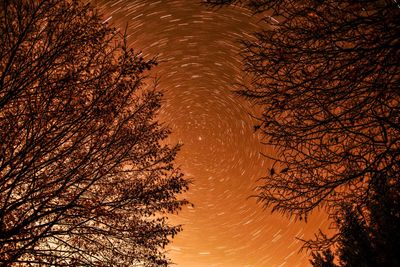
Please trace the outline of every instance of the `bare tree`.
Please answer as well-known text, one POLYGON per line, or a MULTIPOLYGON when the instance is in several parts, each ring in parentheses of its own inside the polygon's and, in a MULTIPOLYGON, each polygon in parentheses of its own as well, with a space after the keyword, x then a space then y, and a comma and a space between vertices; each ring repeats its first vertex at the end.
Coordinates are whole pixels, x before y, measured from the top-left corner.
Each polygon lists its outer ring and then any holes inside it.
POLYGON ((147 61, 126 46, 125 39, 119 32, 109 27, 91 7, 74 0, 1 0, 0 15, 0 260, 1 266, 166 266, 169 262, 162 249, 182 227, 169 225, 166 214, 179 210, 187 201, 178 198, 178 194, 187 190, 189 183, 172 163, 179 148, 164 145, 170 131, 155 120, 160 105, 161 93, 144 85, 144 72, 155 64, 154 60, 147 61))
POLYGON ((399 86, 400 66, 400 5, 394 0, 341 1, 287 0, 209 1, 208 4, 219 5, 229 3, 241 4, 251 9, 268 23, 268 27, 254 34, 255 40, 243 40, 244 69, 253 76, 251 86, 240 91, 241 95, 262 106, 263 111, 258 128, 265 136, 265 144, 275 147, 278 152, 274 164, 259 190, 259 200, 276 211, 301 218, 317 207, 325 207, 334 210, 344 202, 364 207, 374 179, 385 179, 385 183, 399 189, 400 153, 400 90, 399 86))
POLYGON ((337 248, 341 266, 361 266, 360 258, 378 266, 397 266, 400 262, 398 250, 398 235, 400 228, 399 202, 400 192, 400 36, 400 4, 395 0, 338 1, 328 0, 205 0, 209 5, 216 6, 235 4, 250 8, 267 27, 254 34, 253 40, 242 40, 243 50, 244 70, 251 75, 251 86, 244 86, 238 93, 262 107, 263 111, 255 130, 261 132, 265 138, 264 143, 276 149, 276 156, 265 155, 275 161, 258 190, 258 199, 267 207, 275 211, 301 219, 317 208, 324 208, 332 219, 338 233, 330 237, 321 232, 312 240, 305 240, 304 247, 314 251, 312 263, 317 266, 332 266, 334 256, 329 250, 337 248))

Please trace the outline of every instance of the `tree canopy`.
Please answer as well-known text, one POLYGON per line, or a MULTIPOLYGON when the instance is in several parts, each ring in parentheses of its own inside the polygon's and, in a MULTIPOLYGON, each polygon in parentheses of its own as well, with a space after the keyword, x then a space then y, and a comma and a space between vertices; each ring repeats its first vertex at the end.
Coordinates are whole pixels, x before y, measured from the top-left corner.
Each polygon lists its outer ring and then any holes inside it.
POLYGON ((189 183, 174 165, 174 158, 180 147, 166 145, 165 140, 170 131, 156 120, 162 94, 144 82, 145 71, 155 65, 155 60, 145 60, 140 54, 126 46, 124 35, 107 25, 92 7, 75 0, 15 0, 1 2, 0 13, 0 251, 0 262, 2 266, 165 266, 170 262, 164 255, 163 247, 182 229, 179 225, 170 225, 166 214, 178 211, 187 201, 179 198, 179 194, 187 190, 189 183))
POLYGON ((238 92, 263 107, 259 128, 266 138, 265 143, 277 148, 276 164, 260 188, 260 199, 275 210, 285 213, 304 215, 319 206, 332 207, 344 201, 362 205, 368 197, 370 186, 375 178, 384 179, 393 186, 399 186, 397 174, 399 170, 400 140, 400 96, 399 83, 400 9, 396 1, 371 0, 367 1, 325 1, 307 0, 301 1, 283 0, 215 1, 211 0, 207 3, 216 4, 236 2, 262 14, 262 18, 270 22, 269 26, 254 34, 255 40, 243 40, 244 70, 252 75, 252 85, 238 92))
MULTIPOLYGON (((275 162, 258 188, 258 198, 267 208, 302 219, 315 209, 322 208, 333 218, 338 232, 336 238, 330 239, 323 235, 312 242, 306 242, 307 247, 321 249, 328 241, 339 242, 343 249, 339 253, 344 266, 362 266, 348 263, 356 259, 348 251, 361 251, 358 257, 376 257, 378 266, 397 266, 399 253, 391 250, 391 246, 397 247, 394 236, 399 232, 400 156, 400 3, 395 0, 336 1, 332 0, 205 0, 209 5, 218 6, 229 4, 241 5, 251 10, 260 17, 265 27, 254 34, 253 39, 242 40, 244 69, 251 77, 251 83, 237 92, 262 107, 263 112, 255 129, 264 135, 264 143, 275 148, 276 155, 265 155, 275 162), (377 254, 368 256, 366 243, 377 254), (364 244, 364 248, 348 244, 354 242, 364 244)), ((331 253, 315 255, 316 266, 327 266, 332 263, 331 253)))

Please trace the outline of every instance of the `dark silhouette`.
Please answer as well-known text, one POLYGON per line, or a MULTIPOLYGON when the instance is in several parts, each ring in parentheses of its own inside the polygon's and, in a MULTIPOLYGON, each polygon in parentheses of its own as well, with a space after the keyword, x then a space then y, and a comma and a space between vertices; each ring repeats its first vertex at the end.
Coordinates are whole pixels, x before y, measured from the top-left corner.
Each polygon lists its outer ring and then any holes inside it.
MULTIPOLYGON (((259 190, 259 200, 272 210, 301 219, 317 208, 323 208, 334 218, 344 218, 347 211, 342 209, 349 204, 352 211, 358 211, 357 216, 361 225, 368 225, 368 237, 375 236, 382 244, 378 246, 370 243, 376 253, 381 245, 387 248, 380 257, 400 257, 387 245, 395 229, 399 230, 398 208, 400 183, 399 179, 400 159, 400 2, 392 0, 341 1, 295 0, 205 0, 209 4, 215 6, 233 3, 247 7, 259 16, 266 27, 253 35, 255 39, 243 40, 244 70, 252 75, 251 85, 240 90, 239 94, 262 106, 263 110, 258 128, 266 137, 266 144, 275 147, 278 152, 276 157, 271 157, 275 162, 259 190), (391 227, 390 234, 383 236, 382 228, 391 227), (374 223, 379 229, 370 228, 374 223)), ((339 235, 335 238, 320 236, 314 244, 307 242, 305 246, 322 249, 345 234, 346 224, 338 223, 339 235)))
POLYGON ((0 266, 125 266, 140 264, 147 266, 166 266, 169 262, 162 249, 182 228, 168 224, 166 214, 179 210, 188 201, 177 199, 178 194, 187 190, 188 182, 173 164, 174 159, 179 147, 168 147, 164 140, 170 132, 156 121, 156 113, 160 106, 161 93, 143 84, 144 72, 155 64, 154 60, 147 61, 126 46, 124 35, 106 25, 91 7, 74 0, 7 0, 1 2, 0 15, 0 266))
POLYGON ((339 228, 341 235, 338 241, 339 245, 340 245, 338 254, 339 254, 342 266, 379 266, 375 255, 370 234, 368 233, 367 226, 364 221, 360 220, 354 211, 346 210, 343 220, 339 228))
MULTIPOLYGON (((400 212, 400 192, 394 192, 390 186, 383 183, 384 179, 378 179, 379 183, 372 186, 371 191, 372 195, 365 210, 358 210, 349 205, 344 206, 340 215, 335 218, 335 224, 338 229, 338 233, 336 236, 336 255, 340 265, 335 265, 348 267, 355 266, 383 266, 381 267, 391 266, 395 267, 400 265, 400 212)), ((331 251, 329 256, 322 257, 322 253, 312 253, 313 258, 312 262, 313 266, 330 266, 333 260, 331 251)), ((321 243, 310 241, 306 244, 312 249, 321 250, 321 243)), ((327 241, 323 237, 320 241, 327 241)))
POLYGON ((334 256, 331 250, 329 248, 321 253, 317 252, 313 252, 312 255, 313 259, 309 261, 311 263, 313 267, 337 267, 334 262, 334 256))

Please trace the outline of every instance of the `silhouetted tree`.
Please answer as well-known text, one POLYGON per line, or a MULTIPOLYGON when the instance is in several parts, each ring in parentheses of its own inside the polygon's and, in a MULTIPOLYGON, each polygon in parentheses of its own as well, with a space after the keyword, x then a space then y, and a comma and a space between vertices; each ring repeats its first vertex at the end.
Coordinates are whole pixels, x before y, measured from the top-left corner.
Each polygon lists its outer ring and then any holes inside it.
MULTIPOLYGON (((334 220, 338 231, 335 249, 339 265, 332 265, 334 261, 334 256, 330 249, 321 252, 313 252, 311 262, 313 266, 320 266, 369 267, 394 267, 400 265, 400 236, 399 213, 400 209, 398 200, 400 195, 399 192, 382 191, 376 188, 382 189, 382 184, 378 186, 374 184, 373 195, 366 209, 362 210, 353 209, 350 205, 343 206, 341 214, 334 220)), ((319 245, 312 241, 308 241, 307 245, 314 246, 313 249, 319 249, 319 245)), ((319 241, 324 241, 324 238, 319 241)))
POLYGON ((375 255, 370 234, 364 221, 360 220, 354 211, 349 209, 344 212, 344 217, 342 222, 338 222, 339 226, 339 230, 341 234, 338 240, 338 251, 340 262, 342 266, 378 266, 375 255))
POLYGON ((188 201, 178 199, 176 195, 188 189, 188 182, 172 163, 179 147, 169 147, 164 140, 170 132, 156 121, 156 113, 160 106, 161 93, 143 84, 144 72, 156 63, 152 60, 147 61, 126 46, 124 36, 104 23, 91 7, 74 0, 1 0, 0 15, 0 262, 2 266, 165 266, 169 262, 162 249, 182 227, 168 224, 166 214, 176 211, 188 201))
POLYGON ((309 261, 311 263, 313 267, 336 267, 338 266, 334 264, 334 256, 331 250, 329 248, 321 253, 319 252, 313 252, 312 255, 313 259, 309 261))
POLYGON ((399 87, 400 7, 396 1, 374 0, 358 1, 274 0, 222 1, 207 0, 208 3, 217 5, 234 2, 247 6, 271 24, 254 34, 254 40, 243 40, 244 69, 253 76, 251 86, 238 92, 263 107, 259 128, 266 138, 265 143, 278 149, 275 164, 259 189, 260 200, 267 206, 272 206, 273 210, 302 217, 318 206, 333 208, 343 202, 355 203, 363 207, 369 196, 369 188, 374 178, 387 173, 388 183, 398 186, 398 179, 400 152, 400 91, 399 87))
POLYGON ((376 183, 372 184, 371 193, 371 197, 365 210, 356 210, 352 209, 348 206, 344 208, 342 219, 336 221, 340 234, 337 244, 338 244, 338 255, 342 266, 350 267, 353 266, 383 266, 381 267, 391 266, 395 267, 400 265, 400 201, 400 192, 393 191, 394 188, 385 183, 385 178, 381 176, 381 179, 376 179, 376 183))
POLYGON ((398 184, 394 186, 392 178, 388 180, 383 174, 379 179, 375 179, 371 187, 371 197, 368 204, 368 214, 362 216, 361 218, 368 218, 367 223, 376 257, 379 266, 400 266, 400 191, 398 188, 399 179, 395 182, 398 184))
MULTIPOLYGON (((259 117, 261 123, 255 127, 266 137, 264 143, 276 148, 277 157, 267 156, 274 160, 274 164, 258 189, 260 201, 273 210, 302 219, 315 208, 324 207, 333 218, 347 218, 341 223, 337 223, 338 235, 331 239, 321 234, 314 242, 307 242, 305 246, 321 251, 335 241, 342 242, 341 259, 346 266, 352 260, 358 259, 349 252, 360 250, 360 257, 368 256, 365 249, 368 245, 376 254, 376 264, 383 266, 399 266, 398 237, 399 229, 400 116, 400 3, 395 0, 336 1, 332 0, 204 0, 211 5, 237 4, 247 7, 260 17, 266 27, 255 33, 253 39, 243 40, 244 70, 252 75, 249 87, 244 86, 238 93, 263 107, 263 113, 259 117), (354 222, 343 207, 349 205, 354 212, 359 211, 354 222), (365 246, 349 245, 354 241, 365 246)), ((319 260, 325 255, 319 254, 319 260)))

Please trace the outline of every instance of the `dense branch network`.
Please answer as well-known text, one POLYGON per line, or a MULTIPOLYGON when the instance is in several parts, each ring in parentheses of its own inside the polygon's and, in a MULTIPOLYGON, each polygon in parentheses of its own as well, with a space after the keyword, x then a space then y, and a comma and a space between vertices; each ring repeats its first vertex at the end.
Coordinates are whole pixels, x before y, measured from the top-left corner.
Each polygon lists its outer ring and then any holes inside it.
POLYGON ((262 132, 265 144, 273 147, 277 152, 275 156, 267 155, 274 162, 258 191, 259 200, 267 207, 287 215, 302 219, 315 209, 323 207, 332 220, 337 233, 330 237, 321 232, 312 240, 305 240, 304 247, 313 250, 312 266, 342 266, 399 266, 400 260, 398 251, 400 226, 400 63, 400 6, 397 0, 336 1, 330 0, 204 0, 211 6, 234 4, 251 9, 261 20, 263 29, 255 33, 252 40, 242 40, 244 69, 252 78, 249 86, 244 86, 238 93, 259 105, 263 111, 255 130, 262 132))
POLYGON ((293 1, 289 0, 263 1, 212 1, 206 1, 215 5, 227 3, 241 4, 269 19, 269 27, 254 34, 255 40, 243 40, 244 69, 253 76, 252 85, 238 93, 261 105, 264 110, 258 127, 266 138, 265 143, 277 148, 276 164, 260 188, 260 200, 275 210, 285 213, 303 215, 322 205, 331 208, 343 202, 348 202, 363 206, 368 199, 373 181, 376 177, 387 179, 387 183, 399 186, 398 175, 400 164, 400 92, 399 85, 400 9, 396 1, 293 1))
POLYGON ((188 182, 172 163, 179 148, 162 145, 170 132, 156 121, 157 111, 160 107, 161 93, 153 89, 146 89, 143 72, 156 64, 153 60, 147 61, 127 47, 123 35, 106 25, 92 8, 77 1, 35 0, 16 0, 12 1, 2 1, 0 9, 0 218, 0 261, 2 265, 23 266, 124 266, 140 264, 146 266, 163 266, 169 263, 161 250, 182 227, 168 224, 166 213, 175 212, 188 202, 177 198, 178 194, 187 190, 188 182))

